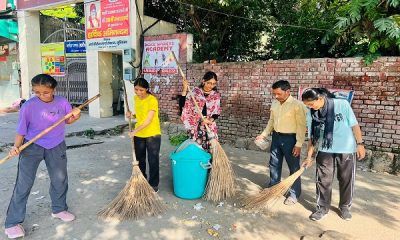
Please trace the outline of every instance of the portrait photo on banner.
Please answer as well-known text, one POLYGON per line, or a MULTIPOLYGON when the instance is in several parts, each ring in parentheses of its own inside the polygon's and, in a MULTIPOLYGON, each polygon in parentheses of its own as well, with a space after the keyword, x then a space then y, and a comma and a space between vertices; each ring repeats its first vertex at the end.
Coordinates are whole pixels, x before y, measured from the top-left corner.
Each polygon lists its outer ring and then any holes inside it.
POLYGON ((95 1, 97 2, 92 2, 89 4, 87 4, 85 5, 86 9, 85 8, 87 18, 86 23, 86 27, 87 29, 100 28, 101 26, 101 14, 100 1, 95 1))

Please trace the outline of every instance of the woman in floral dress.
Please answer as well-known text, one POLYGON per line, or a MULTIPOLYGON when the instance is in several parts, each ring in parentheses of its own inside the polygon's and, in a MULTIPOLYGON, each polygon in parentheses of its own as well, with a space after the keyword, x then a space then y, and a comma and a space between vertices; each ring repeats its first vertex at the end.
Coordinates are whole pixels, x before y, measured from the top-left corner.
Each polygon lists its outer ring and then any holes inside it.
POLYGON ((221 113, 220 100, 220 93, 218 92, 216 87, 217 83, 217 75, 211 71, 207 71, 204 76, 202 82, 198 87, 194 87, 191 92, 188 92, 188 84, 187 79, 183 81, 182 95, 179 99, 179 105, 182 110, 181 119, 188 131, 189 137, 200 145, 201 145, 204 150, 210 151, 210 140, 213 138, 218 139, 216 121, 221 113), (191 96, 193 95, 202 113, 203 119, 199 116, 191 96), (206 123, 211 132, 208 133, 205 125, 206 123))

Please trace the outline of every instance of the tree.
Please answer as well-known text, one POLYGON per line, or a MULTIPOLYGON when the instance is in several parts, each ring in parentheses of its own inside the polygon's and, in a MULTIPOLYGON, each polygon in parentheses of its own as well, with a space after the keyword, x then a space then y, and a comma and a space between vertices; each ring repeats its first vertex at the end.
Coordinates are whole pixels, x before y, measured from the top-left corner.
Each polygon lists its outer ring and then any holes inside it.
POLYGON ((198 62, 215 58, 219 61, 255 60, 324 57, 364 56, 367 62, 379 55, 399 55, 400 35, 399 25, 400 21, 400 0, 260 0, 256 1, 236 0, 210 0, 206 1, 196 0, 152 0, 145 2, 145 14, 168 21, 176 23, 179 31, 188 32, 194 34, 194 59, 198 62))
POLYGON ((163 20, 170 21, 177 24, 178 31, 188 32, 194 34, 194 61, 201 62, 211 59, 216 59, 218 61, 254 60, 258 59, 260 54, 264 51, 261 39, 268 18, 267 9, 264 1, 228 0, 214 0, 206 1, 196 0, 174 1, 169 0, 165 1, 155 0, 150 1, 145 1, 145 14, 158 18, 162 17, 163 20))
POLYGON ((79 3, 74 6, 69 6, 71 5, 58 7, 54 9, 42 10, 40 12, 42 15, 61 19, 65 19, 66 18, 71 22, 84 24, 85 22, 84 17, 85 19, 84 12, 84 5, 83 3, 79 3))
POLYGON ((316 57, 340 57, 350 48, 349 45, 343 45, 330 52, 330 46, 334 44, 334 40, 323 38, 336 22, 336 17, 340 16, 339 9, 343 1, 321 0, 300 0, 276 1, 270 0, 269 5, 274 22, 278 25, 269 30, 271 38, 268 44, 268 57, 275 59, 309 58, 316 57))
POLYGON ((336 40, 332 50, 352 40, 353 45, 347 55, 357 55, 364 56, 364 61, 368 64, 381 55, 400 55, 400 0, 353 0, 347 2, 341 7, 341 11, 349 13, 337 18, 337 22, 332 33, 336 40))

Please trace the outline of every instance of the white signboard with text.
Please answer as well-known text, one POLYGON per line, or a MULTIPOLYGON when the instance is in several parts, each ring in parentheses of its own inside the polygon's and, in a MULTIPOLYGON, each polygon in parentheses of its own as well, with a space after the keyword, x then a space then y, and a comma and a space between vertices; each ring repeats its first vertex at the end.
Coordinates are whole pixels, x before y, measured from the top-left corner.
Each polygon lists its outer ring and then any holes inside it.
POLYGON ((170 75, 178 73, 177 65, 174 60, 172 53, 173 51, 178 60, 179 58, 179 54, 180 44, 179 39, 171 39, 167 40, 144 41, 144 49, 142 63, 143 74, 155 74, 170 75))

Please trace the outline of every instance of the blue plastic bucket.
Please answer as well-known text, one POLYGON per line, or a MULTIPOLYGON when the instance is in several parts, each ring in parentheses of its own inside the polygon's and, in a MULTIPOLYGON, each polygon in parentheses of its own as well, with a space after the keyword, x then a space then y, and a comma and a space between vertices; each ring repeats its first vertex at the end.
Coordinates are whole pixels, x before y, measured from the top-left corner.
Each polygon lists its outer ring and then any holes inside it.
POLYGON ((211 166, 210 162, 211 156, 208 152, 205 151, 199 146, 195 143, 185 142, 170 155, 171 160, 174 192, 177 197, 185 199, 197 199, 202 197, 204 193, 208 177, 208 170, 211 166))

